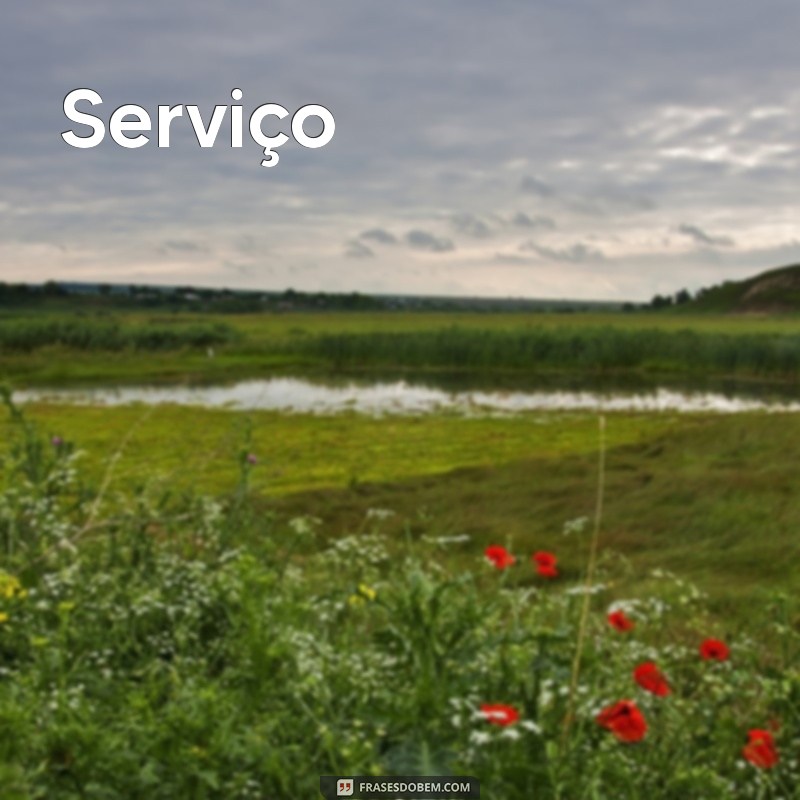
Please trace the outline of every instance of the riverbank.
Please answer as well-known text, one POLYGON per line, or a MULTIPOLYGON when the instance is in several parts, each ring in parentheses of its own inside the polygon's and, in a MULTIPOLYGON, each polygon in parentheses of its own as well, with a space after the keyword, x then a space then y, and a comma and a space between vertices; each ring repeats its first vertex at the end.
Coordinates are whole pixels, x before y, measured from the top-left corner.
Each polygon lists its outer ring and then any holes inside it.
MULTIPOLYGON (((443 535, 468 535, 481 546, 493 540, 558 547, 563 553, 565 574, 577 579, 583 557, 579 544, 560 535, 564 521, 591 513, 595 476, 597 415, 589 413, 551 413, 469 418, 445 414, 375 418, 354 414, 328 416, 161 406, 96 407, 31 404, 25 412, 49 433, 82 448, 85 473, 95 482, 108 481, 110 496, 195 490, 219 495, 236 489, 244 455, 252 453, 256 462, 249 471, 249 488, 267 513, 319 516, 330 538, 352 533, 371 506, 396 511, 387 529, 391 540, 402 542, 406 523, 414 529, 423 518, 443 535)), ((651 567, 662 566, 687 575, 722 604, 737 608, 734 617, 746 626, 748 606, 761 592, 791 586, 800 557, 795 532, 800 526, 800 501, 795 492, 796 470, 794 451, 785 444, 800 437, 800 415, 751 413, 734 415, 617 413, 608 416, 608 493, 605 535, 608 545, 628 560, 632 583, 637 584, 651 567)))

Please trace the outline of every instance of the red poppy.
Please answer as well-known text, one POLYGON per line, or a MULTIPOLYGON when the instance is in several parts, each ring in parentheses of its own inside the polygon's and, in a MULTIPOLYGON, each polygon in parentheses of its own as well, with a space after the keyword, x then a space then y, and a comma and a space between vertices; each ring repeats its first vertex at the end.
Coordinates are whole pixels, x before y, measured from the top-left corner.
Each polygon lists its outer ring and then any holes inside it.
POLYGON ((654 662, 645 662, 635 668, 633 674, 635 681, 644 689, 658 696, 668 696, 671 692, 670 687, 665 677, 654 662))
POLYGON ((480 709, 487 721, 492 724, 503 726, 508 726, 518 721, 520 716, 518 711, 510 706, 502 704, 482 704, 480 709))
POLYGON ((700 646, 699 651, 701 658, 705 660, 711 660, 724 661, 729 658, 730 652, 726 644, 720 640, 709 638, 703 641, 700 646))
POLYGON ((558 576, 557 559, 555 555, 546 551, 537 551, 531 556, 531 560, 536 563, 537 573, 541 576, 547 578, 554 578, 558 576))
POLYGON ((773 767, 779 762, 779 756, 775 746, 773 736, 769 731, 761 729, 751 729, 748 733, 748 742, 744 747, 742 751, 743 757, 752 764, 759 768, 768 769, 773 767))
POLYGON ((486 558, 497 568, 502 570, 514 564, 516 559, 505 547, 498 545, 491 545, 486 548, 485 553, 486 558))
POLYGON ((643 739, 647 730, 646 720, 634 702, 630 700, 622 700, 604 709, 596 718, 597 723, 613 733, 618 740, 625 742, 637 742, 643 739))
POLYGON ((612 627, 618 631, 623 632, 632 631, 636 624, 621 610, 616 610, 608 614, 607 620, 612 627))

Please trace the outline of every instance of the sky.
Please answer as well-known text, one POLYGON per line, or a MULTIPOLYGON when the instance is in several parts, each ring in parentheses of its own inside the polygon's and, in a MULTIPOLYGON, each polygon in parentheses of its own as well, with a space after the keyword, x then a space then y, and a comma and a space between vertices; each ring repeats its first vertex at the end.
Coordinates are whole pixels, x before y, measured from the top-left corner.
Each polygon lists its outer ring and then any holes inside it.
MULTIPOLYGON (((61 280, 173 284, 280 290, 631 300, 738 279, 800 259, 800 50, 800 5, 793 0, 516 0, 266 2, 41 0, 4 5, 0 39, 0 281, 61 280), (104 103, 78 106, 105 121, 120 104, 142 105, 155 120, 157 105, 197 104, 206 124, 215 105, 232 105, 231 89, 242 89, 245 124, 243 148, 231 149, 228 109, 215 147, 199 148, 186 115, 172 122, 170 148, 158 148, 156 131, 141 149, 120 148, 108 135, 96 148, 70 148, 60 134, 91 132, 64 116, 63 97, 75 88, 92 88, 104 103), (245 130, 250 112, 264 103, 280 103, 292 114, 304 104, 321 104, 335 116, 335 135, 325 147, 308 149, 289 139, 275 168, 260 167, 262 151, 245 130)), ((291 131, 288 120, 265 123, 265 132, 291 131)))

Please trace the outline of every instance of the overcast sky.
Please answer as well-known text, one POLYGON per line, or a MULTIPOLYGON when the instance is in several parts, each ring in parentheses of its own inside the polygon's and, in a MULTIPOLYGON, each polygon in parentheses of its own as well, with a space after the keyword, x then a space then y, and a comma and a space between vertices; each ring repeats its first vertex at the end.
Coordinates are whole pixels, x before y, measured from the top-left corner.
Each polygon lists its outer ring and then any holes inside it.
POLYGON ((794 0, 587 0, 384 2, 365 0, 266 2, 41 0, 5 4, 0 29, 0 280, 60 279, 284 289, 635 300, 748 275, 800 259, 800 5, 794 0), (323 104, 335 115, 337 133, 324 148, 306 149, 291 141, 280 149, 280 164, 269 170, 258 165, 263 154, 245 131, 244 148, 230 149, 229 110, 214 148, 200 149, 185 115, 172 123, 171 146, 124 149, 107 137, 96 149, 72 149, 61 139, 61 131, 90 132, 63 116, 63 97, 78 86, 96 90, 105 102, 87 110, 106 120, 124 102, 144 106, 155 119, 157 104, 198 104, 206 122, 215 104, 231 105, 231 89, 242 88, 245 119, 261 103, 280 103, 292 113, 305 103, 323 104))

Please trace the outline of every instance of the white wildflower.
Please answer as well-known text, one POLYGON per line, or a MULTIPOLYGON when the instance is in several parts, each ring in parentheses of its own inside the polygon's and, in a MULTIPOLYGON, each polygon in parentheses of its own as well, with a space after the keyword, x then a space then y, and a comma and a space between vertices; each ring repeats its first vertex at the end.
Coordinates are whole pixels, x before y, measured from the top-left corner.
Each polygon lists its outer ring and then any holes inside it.
POLYGON ((532 720, 524 720, 519 723, 519 726, 537 735, 541 735, 542 731, 541 727, 532 720))
POLYGON ((564 536, 575 534, 581 534, 589 523, 589 517, 584 516, 568 521, 564 523, 562 532, 564 536))

